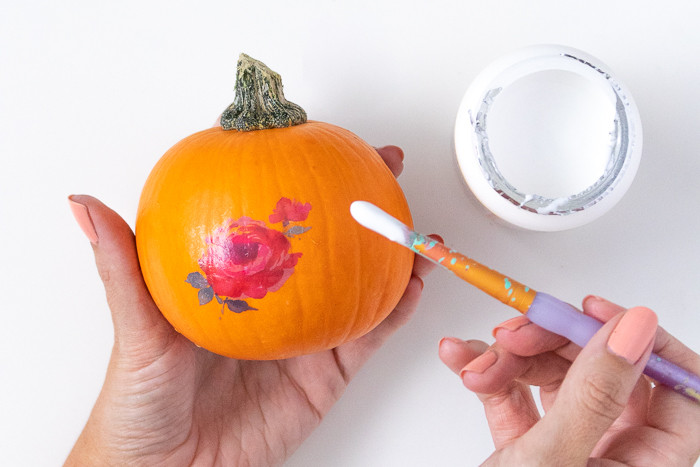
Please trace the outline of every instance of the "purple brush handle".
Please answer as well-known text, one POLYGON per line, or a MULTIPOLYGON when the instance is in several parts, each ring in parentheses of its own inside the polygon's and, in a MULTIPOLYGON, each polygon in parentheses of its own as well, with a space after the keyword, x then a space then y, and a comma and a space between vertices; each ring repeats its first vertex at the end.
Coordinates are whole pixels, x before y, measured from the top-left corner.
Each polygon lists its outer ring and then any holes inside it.
MULTIPOLYGON (((538 292, 535 297, 526 315, 532 322, 550 331, 567 338, 581 347, 585 345, 596 332, 604 325, 595 319, 582 313, 574 307, 550 295, 538 292)), ((665 385, 700 404, 700 377, 699 377, 652 353, 644 369, 644 374, 665 385)))

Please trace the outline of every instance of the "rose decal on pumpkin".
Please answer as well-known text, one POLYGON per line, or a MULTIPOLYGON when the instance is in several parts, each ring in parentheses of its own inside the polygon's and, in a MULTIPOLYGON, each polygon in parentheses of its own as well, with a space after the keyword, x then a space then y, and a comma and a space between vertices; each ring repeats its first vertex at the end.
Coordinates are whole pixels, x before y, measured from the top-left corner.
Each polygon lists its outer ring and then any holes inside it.
POLYGON ((291 276, 299 260, 302 256, 302 252, 292 252, 290 238, 303 234, 311 228, 292 223, 306 220, 312 205, 281 197, 269 218, 270 224, 282 224, 282 231, 268 227, 264 222, 244 216, 238 219, 230 219, 205 238, 206 248, 198 263, 202 272, 192 272, 187 277, 186 282, 198 289, 199 305, 205 305, 216 299, 222 306, 222 314, 227 308, 236 313, 256 309, 247 304, 246 299, 262 299, 269 293, 278 291, 291 276))
POLYGON ((301 253, 290 253, 291 245, 288 238, 280 232, 269 228, 262 222, 243 217, 237 220, 230 220, 207 239, 208 249, 200 259, 199 264, 213 290, 217 295, 244 298, 263 298, 267 293, 277 291, 291 275, 301 253))
POLYGON ((310 203, 303 204, 297 201, 291 200, 287 198, 281 198, 273 211, 273 214, 269 216, 270 223, 282 223, 285 228, 292 221, 302 221, 306 219, 311 209, 310 203))

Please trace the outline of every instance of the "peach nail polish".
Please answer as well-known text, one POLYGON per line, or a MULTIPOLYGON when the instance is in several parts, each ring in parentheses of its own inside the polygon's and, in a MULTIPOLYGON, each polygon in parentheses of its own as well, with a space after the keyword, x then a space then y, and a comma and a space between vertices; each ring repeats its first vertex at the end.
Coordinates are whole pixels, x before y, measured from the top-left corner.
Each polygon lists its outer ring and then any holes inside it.
POLYGON ((481 374, 493 365, 497 360, 497 355, 493 350, 488 350, 466 365, 461 372, 460 375, 463 376, 465 372, 471 372, 481 374))
POLYGON ((623 358, 631 364, 635 364, 655 337, 657 326, 657 316, 652 310, 642 307, 636 307, 628 310, 616 326, 608 340, 608 348, 610 352, 623 358))
POLYGON ((525 316, 521 315, 503 322, 494 328, 492 332, 493 337, 496 337, 497 332, 501 329, 505 329, 509 331, 515 331, 519 329, 524 326, 531 324, 531 321, 525 316))
POLYGON ((69 204, 74 217, 76 220, 79 226, 91 243, 96 244, 98 241, 98 237, 94 225, 90 216, 88 208, 84 205, 75 201, 69 196, 69 204))

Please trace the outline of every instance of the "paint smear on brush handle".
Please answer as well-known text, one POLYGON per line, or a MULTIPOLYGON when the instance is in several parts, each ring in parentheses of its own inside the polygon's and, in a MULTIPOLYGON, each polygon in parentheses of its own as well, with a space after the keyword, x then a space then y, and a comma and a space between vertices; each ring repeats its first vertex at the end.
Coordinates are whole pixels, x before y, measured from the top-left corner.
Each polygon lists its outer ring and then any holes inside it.
POLYGON ((505 304, 514 308, 522 313, 526 313, 535 297, 536 291, 526 286, 455 251, 450 249, 441 243, 423 235, 416 233, 411 248, 414 252, 422 255, 447 268, 460 278, 482 290, 505 304))

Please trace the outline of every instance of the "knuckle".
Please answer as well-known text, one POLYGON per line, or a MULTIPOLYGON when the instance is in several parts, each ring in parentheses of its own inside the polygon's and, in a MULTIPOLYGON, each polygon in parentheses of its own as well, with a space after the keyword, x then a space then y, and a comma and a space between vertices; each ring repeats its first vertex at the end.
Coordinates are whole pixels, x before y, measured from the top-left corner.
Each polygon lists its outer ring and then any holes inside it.
POLYGON ((583 382, 581 394, 581 403, 586 410, 598 416, 611 422, 618 418, 623 411, 626 405, 626 401, 624 397, 622 384, 614 378, 598 373, 593 373, 586 376, 583 382))

